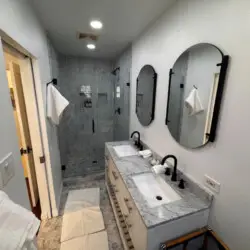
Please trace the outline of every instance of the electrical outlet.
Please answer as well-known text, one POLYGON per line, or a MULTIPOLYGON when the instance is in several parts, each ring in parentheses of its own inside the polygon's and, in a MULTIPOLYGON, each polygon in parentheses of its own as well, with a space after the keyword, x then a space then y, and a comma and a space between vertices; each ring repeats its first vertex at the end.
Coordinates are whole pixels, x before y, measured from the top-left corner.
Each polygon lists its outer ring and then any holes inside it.
POLYGON ((221 192, 220 191, 220 183, 210 177, 211 176, 205 175, 204 177, 205 185, 211 189, 213 191, 217 193, 221 192))
POLYGON ((14 175, 14 159, 12 153, 10 153, 0 161, 0 169, 2 181, 3 186, 6 186, 7 184, 14 175))

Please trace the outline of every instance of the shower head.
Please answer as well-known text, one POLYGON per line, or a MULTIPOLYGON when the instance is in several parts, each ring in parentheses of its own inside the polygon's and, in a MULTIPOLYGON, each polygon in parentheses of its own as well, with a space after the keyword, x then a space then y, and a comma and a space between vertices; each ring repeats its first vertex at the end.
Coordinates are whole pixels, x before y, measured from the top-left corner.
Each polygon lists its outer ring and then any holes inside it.
POLYGON ((114 75, 116 75, 117 71, 120 71, 120 67, 118 67, 114 69, 111 73, 114 75))

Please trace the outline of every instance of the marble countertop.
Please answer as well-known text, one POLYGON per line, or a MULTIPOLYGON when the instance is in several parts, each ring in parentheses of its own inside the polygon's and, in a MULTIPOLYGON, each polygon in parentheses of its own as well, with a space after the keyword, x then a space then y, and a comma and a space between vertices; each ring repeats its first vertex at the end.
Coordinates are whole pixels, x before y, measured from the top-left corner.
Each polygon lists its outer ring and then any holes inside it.
POLYGON ((110 142, 106 143, 105 148, 105 155, 109 154, 112 158, 119 172, 122 177, 124 182, 132 197, 134 202, 137 207, 140 214, 143 219, 146 226, 148 228, 154 227, 171 221, 209 208, 211 204, 212 200, 212 195, 208 193, 198 185, 193 183, 187 182, 185 189, 178 188, 178 182, 171 182, 170 177, 163 174, 161 176, 181 197, 181 199, 167 204, 160 205, 156 207, 151 208, 144 199, 142 195, 136 186, 132 178, 133 176, 138 174, 151 172, 151 167, 150 163, 146 160, 138 156, 118 157, 113 147, 120 145, 132 145, 131 141, 124 141, 120 142, 110 142))

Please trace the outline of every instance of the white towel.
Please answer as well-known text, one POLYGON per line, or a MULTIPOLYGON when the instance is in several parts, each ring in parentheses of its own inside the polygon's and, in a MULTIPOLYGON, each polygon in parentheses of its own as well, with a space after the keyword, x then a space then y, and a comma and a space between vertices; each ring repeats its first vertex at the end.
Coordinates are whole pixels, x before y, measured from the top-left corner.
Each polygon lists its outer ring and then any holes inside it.
POLYGON ((165 162, 164 165, 159 164, 161 165, 156 165, 151 168, 152 172, 157 173, 155 174, 160 174, 165 173, 166 169, 168 166, 165 162))
POLYGON ((21 250, 19 249, 25 250, 36 249, 33 243, 40 224, 40 221, 34 216, 32 212, 12 202, 9 198, 4 192, 0 191, 0 249, 9 250, 21 250))
POLYGON ((142 150, 144 151, 139 151, 139 155, 143 157, 144 158, 148 158, 152 156, 152 151, 150 150, 142 150))
POLYGON ((69 104, 68 100, 65 99, 55 87, 51 84, 49 84, 47 88, 47 116, 55 125, 59 125, 62 114, 65 109, 69 104))
POLYGON ((185 105, 188 109, 188 115, 191 116, 195 115, 203 111, 204 111, 204 109, 199 96, 197 89, 193 89, 190 93, 189 95, 185 101, 185 105))

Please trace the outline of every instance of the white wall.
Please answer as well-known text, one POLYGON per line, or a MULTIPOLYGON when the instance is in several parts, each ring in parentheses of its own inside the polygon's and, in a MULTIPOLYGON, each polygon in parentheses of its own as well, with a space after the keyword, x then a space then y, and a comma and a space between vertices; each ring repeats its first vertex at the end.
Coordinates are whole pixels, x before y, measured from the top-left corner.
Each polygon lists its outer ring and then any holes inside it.
MULTIPOLYGON (((43 29, 37 19, 27 0, 0 0, 0 28, 24 48, 37 58, 35 65, 39 72, 39 76, 36 76, 36 80, 42 83, 43 98, 45 97, 46 89, 46 83, 51 80, 50 62, 49 60, 47 38, 43 29)), ((7 152, 11 151, 15 152, 15 157, 17 174, 10 184, 7 186, 6 190, 16 202, 27 206, 27 194, 24 185, 24 178, 20 172, 21 166, 20 157, 17 151, 18 147, 15 134, 14 119, 13 117, 7 89, 7 82, 4 70, 5 68, 2 52, 1 52, 0 57, 0 65, 1 79, 0 84, 1 114, 2 112, 0 135, 1 140, 0 147, 0 157, 4 156, 7 152), (10 139, 5 136, 9 135, 10 139)), ((59 173, 58 168, 61 168, 58 164, 59 155, 58 154, 57 143, 55 140, 56 136, 49 137, 49 141, 44 141, 45 153, 47 161, 49 182, 51 186, 52 210, 59 204, 56 204, 55 199, 60 192, 61 184, 61 175, 54 176, 52 173, 59 173), (57 181, 53 180, 57 177, 57 181)), ((45 124, 43 124, 43 132, 47 133, 45 124)), ((2 51, 2 47, 0 45, 0 50, 2 51)))
POLYGON ((148 30, 133 44, 132 65, 132 95, 130 127, 131 131, 138 130, 142 133, 142 139, 157 152, 162 156, 171 153, 175 154, 179 160, 179 166, 202 184, 204 174, 210 175, 221 183, 221 193, 215 196, 209 223, 212 227, 233 250, 249 250, 250 218, 250 198, 249 191, 250 159, 249 155, 250 141, 250 117, 249 113, 250 99, 249 66, 250 51, 249 47, 250 41, 250 32, 247 28, 250 23, 250 17, 249 13, 250 1, 241 0, 237 1, 233 0, 187 0, 177 2, 148 30), (218 129, 218 134, 216 142, 198 150, 188 150, 180 146, 171 136, 164 122, 166 111, 168 84, 168 72, 181 53, 191 46, 201 42, 212 43, 222 49, 224 53, 232 56, 225 88, 218 129), (144 64, 152 64, 158 74, 158 81, 156 103, 156 114, 155 121, 147 128, 143 128, 139 123, 135 114, 136 78, 141 68, 144 64))

